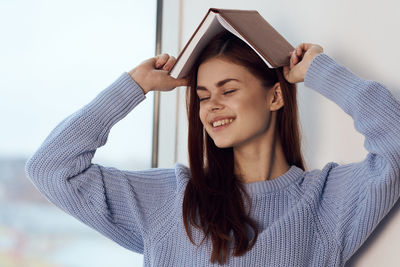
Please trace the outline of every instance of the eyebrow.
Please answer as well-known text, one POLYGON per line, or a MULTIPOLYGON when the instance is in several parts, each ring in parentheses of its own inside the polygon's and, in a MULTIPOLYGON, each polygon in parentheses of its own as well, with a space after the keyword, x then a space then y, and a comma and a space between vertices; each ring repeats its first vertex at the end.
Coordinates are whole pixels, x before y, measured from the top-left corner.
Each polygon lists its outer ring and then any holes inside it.
MULTIPOLYGON (((223 80, 222 80, 218 82, 215 84, 217 87, 221 87, 228 82, 233 81, 241 82, 237 79, 232 78, 228 78, 223 80)), ((197 86, 196 90, 208 90, 205 87, 201 86, 197 86)))

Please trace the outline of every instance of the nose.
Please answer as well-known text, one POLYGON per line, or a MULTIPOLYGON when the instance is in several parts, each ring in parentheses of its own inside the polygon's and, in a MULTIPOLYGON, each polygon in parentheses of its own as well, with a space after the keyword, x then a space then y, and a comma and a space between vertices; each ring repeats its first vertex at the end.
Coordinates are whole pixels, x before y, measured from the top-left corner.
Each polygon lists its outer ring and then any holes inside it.
POLYGON ((209 107, 211 108, 209 108, 211 111, 218 110, 222 109, 223 105, 219 102, 221 101, 216 100, 215 96, 214 98, 211 99, 210 97, 210 103, 209 101, 210 106, 209 107))

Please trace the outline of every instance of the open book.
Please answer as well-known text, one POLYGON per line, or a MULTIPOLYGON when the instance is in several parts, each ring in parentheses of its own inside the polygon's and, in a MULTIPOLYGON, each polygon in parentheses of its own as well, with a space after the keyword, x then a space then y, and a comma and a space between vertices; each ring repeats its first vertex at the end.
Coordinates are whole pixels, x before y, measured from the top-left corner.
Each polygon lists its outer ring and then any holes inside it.
POLYGON ((238 10, 210 8, 200 24, 180 53, 173 67, 169 73, 172 77, 177 78, 185 77, 199 55, 203 49, 213 37, 222 31, 227 30, 238 37, 249 45, 264 61, 269 68, 274 68, 289 65, 290 61, 289 52, 294 50, 294 47, 284 39, 256 10, 238 10))

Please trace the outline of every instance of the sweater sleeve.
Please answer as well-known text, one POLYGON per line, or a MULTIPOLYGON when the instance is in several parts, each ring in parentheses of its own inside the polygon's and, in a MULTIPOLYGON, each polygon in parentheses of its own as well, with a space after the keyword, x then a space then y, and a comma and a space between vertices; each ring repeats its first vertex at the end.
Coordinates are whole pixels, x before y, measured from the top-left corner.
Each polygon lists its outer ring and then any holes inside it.
POLYGON ((305 86, 311 88, 336 103, 349 115, 353 118, 355 129, 365 137, 364 146, 368 152, 364 160, 355 163, 339 165, 335 162, 325 182, 321 200, 321 214, 342 250, 342 260, 346 261, 352 256, 368 237, 382 219, 390 210, 399 198, 400 172, 400 104, 383 84, 375 81, 362 79, 323 53, 316 56, 311 62, 305 78, 305 86))
POLYGON ((101 92, 89 103, 60 122, 50 133, 36 152, 26 163, 25 170, 27 175, 37 188, 49 201, 84 223, 126 248, 139 253, 143 253, 144 247, 144 237, 148 231, 147 226, 151 216, 155 210, 163 211, 161 205, 168 205, 173 196, 176 180, 174 174, 174 169, 151 169, 140 171, 124 171, 91 163, 93 157, 97 148, 102 146, 106 143, 108 135, 112 126, 127 115, 133 108, 146 98, 143 91, 126 71, 119 78, 101 92))

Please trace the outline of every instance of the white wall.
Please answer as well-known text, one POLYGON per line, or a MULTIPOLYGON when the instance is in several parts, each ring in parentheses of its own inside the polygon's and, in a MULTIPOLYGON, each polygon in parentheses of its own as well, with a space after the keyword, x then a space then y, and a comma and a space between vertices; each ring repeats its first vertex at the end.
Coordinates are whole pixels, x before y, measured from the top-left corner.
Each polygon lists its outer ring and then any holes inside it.
MULTIPOLYGON (((164 39, 168 41, 171 54, 176 56, 180 50, 188 40, 210 7, 233 9, 255 9, 268 21, 295 47, 301 42, 316 43, 324 47, 324 52, 362 78, 382 82, 400 100, 400 77, 399 73, 400 50, 397 46, 400 40, 399 34, 400 22, 399 15, 400 5, 395 1, 343 1, 329 1, 305 0, 301 2, 284 0, 279 1, 233 0, 211 1, 167 0, 171 8, 169 12, 164 14, 164 39), (180 32, 169 35, 165 28, 181 27, 180 32), (179 43, 179 33, 182 37, 179 43)), ((340 164, 360 161, 368 154, 363 145, 364 137, 355 130, 352 119, 337 105, 300 83, 298 86, 299 94, 298 98, 303 137, 303 151, 309 169, 321 169, 327 162, 334 161, 340 164)), ((399 203, 388 214, 367 241, 345 266, 397 266, 397 256, 400 244, 400 220, 399 203)), ((179 98, 178 128, 176 130, 177 138, 175 159, 187 165, 187 121, 184 106, 184 89, 174 91, 179 98)))

